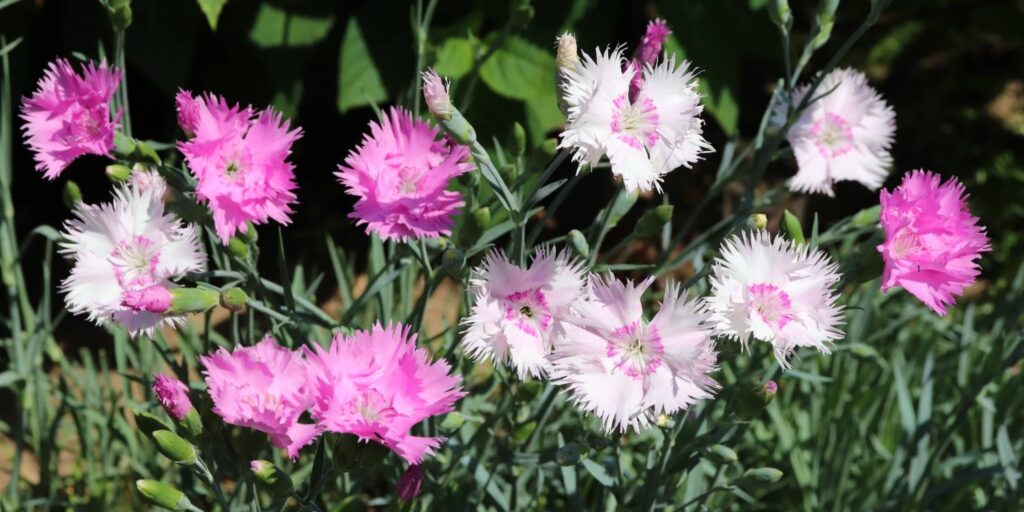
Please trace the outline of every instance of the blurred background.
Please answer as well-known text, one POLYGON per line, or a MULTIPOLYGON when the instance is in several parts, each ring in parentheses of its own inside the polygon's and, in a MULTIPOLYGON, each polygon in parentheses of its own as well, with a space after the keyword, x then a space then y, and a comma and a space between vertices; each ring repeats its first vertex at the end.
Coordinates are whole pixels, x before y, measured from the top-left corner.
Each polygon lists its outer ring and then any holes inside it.
MULTIPOLYGON (((180 88, 217 93, 232 102, 275 107, 303 129, 304 135, 294 148, 299 201, 293 227, 285 230, 290 256, 308 267, 311 274, 330 266, 322 239, 325 228, 351 254, 362 254, 368 238, 346 218, 353 202, 332 174, 361 138, 378 105, 412 105, 416 94, 416 46, 410 2, 394 0, 355 1, 317 0, 137 0, 132 3, 134 19, 127 33, 127 78, 134 136, 171 144, 177 135, 173 95, 180 88)), ((575 33, 582 51, 621 43, 634 47, 650 19, 664 17, 673 32, 667 50, 684 56, 699 68, 706 109, 706 137, 716 149, 733 139, 742 146, 755 131, 783 64, 779 38, 765 11, 766 0, 675 0, 653 1, 577 0, 535 2, 533 19, 523 19, 501 1, 443 0, 438 3, 426 46, 426 63, 453 80, 452 94, 485 141, 508 142, 513 121, 525 124, 530 144, 551 155, 563 118, 555 102, 553 40, 565 30, 575 33), (497 38, 507 39, 492 55, 486 51, 497 38)), ((897 113, 894 171, 885 185, 892 188, 906 170, 922 168, 960 177, 970 192, 972 209, 989 231, 994 251, 984 257, 982 280, 968 292, 967 303, 978 300, 980 316, 987 301, 1010 290, 1024 251, 1024 0, 896 0, 841 64, 862 69, 897 113)), ((98 58, 113 38, 106 12, 95 0, 25 0, 0 11, 0 34, 24 40, 10 55, 14 98, 30 95, 48 63, 58 57, 98 58)), ((20 239, 38 224, 61 225, 69 216, 60 199, 65 179, 80 184, 86 202, 105 201, 109 190, 102 157, 83 157, 54 182, 42 180, 19 137, 14 148, 14 194, 20 239)), ((835 198, 791 195, 767 211, 773 227, 786 207, 806 220, 816 212, 824 229, 834 221, 877 203, 877 194, 852 183, 840 183, 835 198)), ((548 238, 588 224, 615 190, 607 172, 588 177, 546 230, 548 238)), ((714 178, 719 156, 713 153, 692 169, 670 173, 663 188, 679 217, 700 200, 714 178)), ((841 1, 831 41, 808 66, 813 72, 856 27, 868 11, 868 0, 841 1)), ((66 353, 108 344, 107 333, 78 318, 67 318, 55 336, 66 353)), ((794 1, 794 53, 806 35, 817 2, 794 1)), ((730 211, 736 191, 728 191, 698 222, 708 227, 730 211)), ((791 158, 770 167, 765 187, 779 184, 796 171, 791 158)), ((621 254, 620 260, 642 261, 647 257, 642 243, 621 254)), ((1016 401, 1008 431, 1022 433, 1019 405, 1016 401)), ((11 468, 0 440, 0 478, 11 468)), ((931 329, 913 343, 934 343, 940 330, 931 329)), ((30 290, 40 278, 37 266, 28 265, 30 290)), ((58 260, 53 271, 57 280, 67 275, 66 263, 58 260)), ((564 164, 555 178, 569 176, 576 168, 564 164)), ((322 286, 322 301, 335 292, 322 286)), ((616 231, 608 239, 613 243, 625 233, 616 231)), ((641 199, 653 205, 661 200, 653 196, 641 199)), ((533 163, 539 172, 548 158, 533 163)), ((634 225, 626 219, 618 230, 634 225)), ((935 373, 955 370, 940 366, 935 373)))

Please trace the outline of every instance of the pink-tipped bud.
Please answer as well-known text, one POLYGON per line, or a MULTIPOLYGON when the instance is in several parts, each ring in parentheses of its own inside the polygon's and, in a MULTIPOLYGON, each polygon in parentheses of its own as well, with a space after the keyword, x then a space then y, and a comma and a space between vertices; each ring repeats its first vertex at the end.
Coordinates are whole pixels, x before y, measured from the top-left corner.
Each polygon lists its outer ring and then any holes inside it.
POLYGON ((773 380, 770 380, 762 386, 762 395, 764 399, 766 405, 771 402, 771 401, 777 393, 778 389, 777 383, 773 380))
POLYGON ((125 290, 122 295, 122 306, 127 307, 136 312, 145 312, 161 314, 167 312, 170 308, 172 300, 172 296, 169 290, 163 286, 155 285, 139 290, 125 290))
POLYGON ((423 478, 422 466, 418 464, 409 467, 402 475, 396 487, 396 492, 400 500, 405 501, 410 501, 414 499, 419 495, 422 486, 423 478))
POLYGON ((643 70, 646 65, 652 65, 656 63, 661 53, 665 41, 671 33, 665 21, 661 19, 655 19, 648 24, 645 34, 636 49, 633 58, 627 65, 632 66, 634 73, 630 83, 630 99, 635 100, 643 84, 643 70))
POLYGON ((155 377, 152 389, 166 412, 176 421, 183 421, 193 408, 188 396, 188 389, 186 385, 178 380, 159 373, 155 377))
POLYGON ((191 137, 196 132, 199 122, 199 101, 193 97, 189 91, 183 90, 179 90, 176 96, 177 117, 178 123, 184 132, 191 137))
POLYGON ((557 46, 556 57, 556 63, 559 69, 564 69, 575 70, 579 63, 579 58, 576 39, 571 33, 566 33, 557 37, 556 42, 557 46))
POLYGON ((452 106, 448 91, 448 84, 432 69, 428 69, 422 74, 423 86, 423 95, 429 110, 433 116, 443 119, 451 118, 452 112, 452 106))

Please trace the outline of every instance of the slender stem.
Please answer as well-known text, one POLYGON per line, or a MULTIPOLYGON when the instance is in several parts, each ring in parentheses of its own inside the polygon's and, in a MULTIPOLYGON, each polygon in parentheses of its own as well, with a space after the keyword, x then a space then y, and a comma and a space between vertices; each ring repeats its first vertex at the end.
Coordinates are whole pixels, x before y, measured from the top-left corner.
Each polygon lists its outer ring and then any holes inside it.
POLYGON ((698 502, 702 502, 711 495, 723 491, 728 491, 733 489, 733 486, 729 485, 725 485, 721 486, 717 486, 712 488, 698 496, 686 502, 679 506, 680 509, 684 509, 689 506, 693 504, 698 502))
POLYGON ((608 223, 612 213, 615 204, 623 191, 623 187, 619 186, 616 191, 604 212, 603 218, 598 228, 598 234, 592 246, 591 244, 588 265, 589 267, 593 267, 597 261, 600 248, 609 230, 608 223))
MULTIPOLYGON (((423 71, 427 42, 428 42, 429 28, 436 5, 437 0, 430 0, 424 12, 422 0, 417 0, 415 8, 416 12, 416 65, 414 77, 414 84, 419 84, 420 76, 423 71)), ((414 98, 414 113, 418 118, 421 108, 421 95, 418 91, 418 87, 414 86, 412 89, 414 98)))
POLYGON ((583 174, 576 173, 565 186, 561 187, 558 194, 552 201, 550 205, 546 208, 542 219, 531 231, 527 239, 530 246, 534 245, 542 230, 548 221, 558 210, 570 193, 583 178, 583 174))

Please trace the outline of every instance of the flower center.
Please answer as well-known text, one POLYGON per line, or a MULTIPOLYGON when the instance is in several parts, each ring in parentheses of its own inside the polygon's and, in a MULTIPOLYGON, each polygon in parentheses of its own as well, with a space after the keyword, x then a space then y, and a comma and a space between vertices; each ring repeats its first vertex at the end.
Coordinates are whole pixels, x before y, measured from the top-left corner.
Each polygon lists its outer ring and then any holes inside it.
POLYGON ((793 318, 791 300, 787 293, 774 285, 765 283, 750 285, 747 290, 747 306, 749 314, 756 315, 766 324, 777 329, 781 329, 793 318))
POLYGON ((889 251, 891 256, 895 258, 903 258, 915 252, 919 244, 918 236, 912 229, 904 228, 899 230, 889 244, 889 251))
POLYGON ((392 416, 394 412, 389 401, 380 393, 372 389, 367 391, 355 400, 354 407, 355 413, 364 418, 367 422, 372 423, 386 420, 392 416))
POLYGON ((157 283, 156 272, 156 268, 159 261, 160 251, 156 244, 144 236, 135 236, 119 243, 111 254, 111 262, 114 267, 114 271, 119 283, 123 288, 134 289, 141 289, 157 283))
POLYGON ((852 149, 852 143, 853 139, 851 125, 842 117, 832 113, 826 113, 824 118, 818 120, 812 125, 810 133, 814 139, 820 153, 826 158, 836 157, 846 153, 852 149))
POLYGON ((77 144, 88 143, 94 141, 103 135, 103 130, 107 117, 107 113, 105 109, 101 107, 97 107, 90 109, 84 109, 75 113, 72 117, 73 121, 70 124, 69 138, 77 144))
POLYGON ((634 322, 612 332, 607 342, 606 351, 607 356, 615 361, 615 368, 622 370, 633 379, 640 379, 651 375, 662 363, 664 348, 656 329, 638 322, 634 322))
POLYGON ((548 307, 544 293, 538 288, 513 293, 506 297, 503 305, 506 320, 510 321, 521 330, 536 337, 548 329, 552 323, 553 319, 548 307))
POLYGON ((619 139, 638 150, 645 146, 653 146, 657 141, 657 132, 659 117, 653 102, 648 97, 636 103, 629 102, 628 95, 624 94, 613 100, 614 109, 611 122, 611 130, 618 135, 619 139))

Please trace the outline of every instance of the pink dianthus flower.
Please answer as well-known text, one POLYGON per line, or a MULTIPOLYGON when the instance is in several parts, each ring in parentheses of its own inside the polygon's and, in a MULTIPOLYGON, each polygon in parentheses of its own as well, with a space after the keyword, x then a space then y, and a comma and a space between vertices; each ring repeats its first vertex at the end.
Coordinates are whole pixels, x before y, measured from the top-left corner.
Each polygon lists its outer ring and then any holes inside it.
POLYGON ((915 170, 905 175, 901 184, 891 192, 884 190, 880 193, 882 227, 885 234, 885 242, 877 247, 884 259, 882 290, 886 291, 895 286, 903 287, 940 315, 946 315, 947 307, 955 302, 954 296, 962 295, 964 289, 975 281, 980 271, 977 261, 983 252, 992 250, 984 228, 978 225, 978 218, 971 215, 967 206, 965 188, 955 177, 941 183, 941 176, 928 171, 915 170))
POLYGON ((369 134, 364 137, 362 145, 350 152, 336 174, 349 193, 358 198, 350 217, 357 220, 357 224, 365 225, 367 233, 377 233, 383 240, 393 239, 404 240, 450 234, 453 216, 464 203, 459 193, 445 189, 451 179, 470 170, 472 166, 467 162, 468 150, 465 146, 445 144, 438 136, 438 129, 431 127, 427 122, 417 120, 406 110, 395 107, 386 112, 380 122, 371 122, 369 134))
POLYGON ((154 379, 152 390, 169 416, 178 421, 183 420, 193 408, 192 404, 188 396, 188 387, 179 380, 162 374, 157 374, 154 379))

